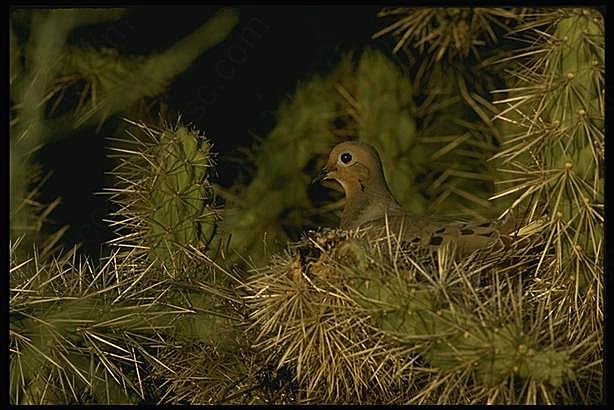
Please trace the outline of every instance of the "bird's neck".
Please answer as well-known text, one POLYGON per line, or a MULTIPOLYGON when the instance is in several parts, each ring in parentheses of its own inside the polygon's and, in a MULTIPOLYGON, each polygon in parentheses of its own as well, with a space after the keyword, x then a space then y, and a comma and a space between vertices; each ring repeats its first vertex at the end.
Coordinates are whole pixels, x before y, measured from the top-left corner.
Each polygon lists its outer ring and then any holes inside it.
POLYGON ((386 185, 380 189, 374 189, 367 187, 357 187, 360 189, 353 189, 346 193, 346 203, 341 220, 341 227, 346 228, 355 228, 367 222, 383 218, 386 213, 401 209, 401 207, 390 192, 386 185))

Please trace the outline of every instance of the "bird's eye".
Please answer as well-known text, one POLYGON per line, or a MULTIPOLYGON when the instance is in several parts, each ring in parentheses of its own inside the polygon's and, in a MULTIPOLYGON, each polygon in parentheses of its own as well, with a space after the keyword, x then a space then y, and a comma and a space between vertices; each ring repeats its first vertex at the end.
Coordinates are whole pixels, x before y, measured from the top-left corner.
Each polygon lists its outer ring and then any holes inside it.
POLYGON ((340 155, 340 159, 342 163, 347 164, 351 162, 352 161, 352 157, 351 153, 347 152, 345 152, 340 155))

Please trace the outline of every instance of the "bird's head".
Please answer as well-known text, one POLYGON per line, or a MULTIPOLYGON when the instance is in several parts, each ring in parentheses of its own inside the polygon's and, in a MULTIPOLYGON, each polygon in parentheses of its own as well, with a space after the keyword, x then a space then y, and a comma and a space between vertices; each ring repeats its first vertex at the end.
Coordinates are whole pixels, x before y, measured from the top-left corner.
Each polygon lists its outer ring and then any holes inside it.
POLYGON ((336 145, 331 151, 326 165, 322 170, 319 176, 314 179, 314 183, 326 180, 335 180, 342 186, 345 192, 346 196, 350 196, 357 190, 363 191, 373 188, 387 187, 384 179, 381 162, 379 155, 375 148, 369 144, 353 141, 348 141, 336 145))

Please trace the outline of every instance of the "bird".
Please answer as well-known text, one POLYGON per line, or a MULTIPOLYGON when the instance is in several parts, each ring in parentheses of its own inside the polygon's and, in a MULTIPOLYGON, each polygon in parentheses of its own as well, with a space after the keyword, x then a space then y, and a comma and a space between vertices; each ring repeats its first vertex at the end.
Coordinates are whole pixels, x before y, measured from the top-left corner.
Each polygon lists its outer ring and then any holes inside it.
POLYGON ((502 244, 501 221, 471 222, 439 216, 417 214, 405 210, 394 197, 387 183, 379 153, 371 144, 355 141, 347 141, 338 144, 332 148, 325 166, 313 182, 333 180, 340 184, 345 194, 345 204, 341 217, 339 227, 346 230, 364 228, 372 231, 371 237, 382 236, 387 232, 394 233, 398 239, 405 243, 428 249, 439 249, 448 244, 456 248, 461 255, 470 253, 476 250, 502 244))

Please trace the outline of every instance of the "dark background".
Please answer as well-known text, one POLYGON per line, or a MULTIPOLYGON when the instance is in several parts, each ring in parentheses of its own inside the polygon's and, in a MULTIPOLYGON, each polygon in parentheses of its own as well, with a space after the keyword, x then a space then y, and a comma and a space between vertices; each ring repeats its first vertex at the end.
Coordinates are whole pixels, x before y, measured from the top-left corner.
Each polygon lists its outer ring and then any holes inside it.
MULTIPOLYGON (((239 9, 239 23, 225 40, 206 51, 168 87, 166 94, 162 96, 171 109, 182 114, 182 123, 192 123, 213 141, 215 151, 219 153, 218 164, 219 183, 228 186, 240 171, 233 158, 240 157, 239 147, 253 144, 256 137, 264 137, 275 125, 275 111, 283 100, 292 95, 297 84, 317 73, 325 73, 334 68, 343 52, 370 46, 390 51, 393 40, 387 37, 372 41, 371 36, 385 25, 387 21, 377 17, 378 6, 243 6, 239 9)), ((64 247, 81 242, 83 251, 93 256, 99 255, 102 243, 114 236, 103 220, 113 208, 104 195, 95 195, 111 183, 105 173, 112 169, 114 163, 106 157, 105 137, 113 135, 118 119, 111 119, 99 130, 85 129, 70 137, 43 147, 36 159, 53 173, 42 193, 41 200, 48 203, 60 195, 62 203, 50 216, 52 227, 71 225, 63 240, 64 247)), ((121 54, 144 55, 163 51, 207 21, 219 9, 215 7, 136 7, 125 17, 114 22, 79 28, 70 35, 69 42, 117 49, 121 54)))

